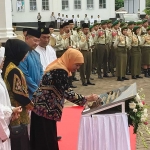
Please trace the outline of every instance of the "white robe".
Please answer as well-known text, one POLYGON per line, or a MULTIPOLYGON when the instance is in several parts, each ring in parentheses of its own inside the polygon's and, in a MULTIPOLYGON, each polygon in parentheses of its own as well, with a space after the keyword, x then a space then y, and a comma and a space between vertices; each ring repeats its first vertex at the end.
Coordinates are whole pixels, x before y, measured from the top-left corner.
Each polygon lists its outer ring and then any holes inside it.
POLYGON ((10 132, 8 126, 10 122, 11 116, 12 113, 10 100, 6 86, 1 76, 1 72, 2 72, 0 69, 0 150, 11 150, 10 141, 11 140, 6 138, 9 138, 10 132), (8 139, 4 142, 2 142, 2 140, 6 140, 4 139, 8 139))
POLYGON ((45 72, 46 67, 52 62, 57 59, 55 50, 50 46, 48 45, 47 44, 46 49, 38 45, 35 50, 40 54, 41 65, 42 64, 43 65, 43 69, 45 72))
POLYGON ((94 25, 94 18, 91 18, 90 21, 90 26, 94 25))

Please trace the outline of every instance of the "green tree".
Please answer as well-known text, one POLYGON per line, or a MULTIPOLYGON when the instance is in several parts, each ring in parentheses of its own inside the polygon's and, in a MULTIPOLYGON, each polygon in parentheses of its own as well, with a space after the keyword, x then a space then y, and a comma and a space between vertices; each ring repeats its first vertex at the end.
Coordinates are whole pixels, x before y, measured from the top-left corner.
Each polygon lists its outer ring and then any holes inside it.
POLYGON ((146 0, 146 7, 149 7, 150 9, 150 0, 146 0))
POLYGON ((144 11, 146 14, 150 15, 150 0, 146 0, 146 7, 144 11))
POLYGON ((115 10, 117 10, 122 7, 124 7, 124 0, 115 0, 115 10))

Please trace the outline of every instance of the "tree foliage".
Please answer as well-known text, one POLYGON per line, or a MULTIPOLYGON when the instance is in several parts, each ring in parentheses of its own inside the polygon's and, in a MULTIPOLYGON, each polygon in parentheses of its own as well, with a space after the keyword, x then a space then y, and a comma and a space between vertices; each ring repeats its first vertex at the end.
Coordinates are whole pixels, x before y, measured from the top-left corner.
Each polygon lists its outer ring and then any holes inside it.
POLYGON ((124 0, 115 0, 115 10, 117 10, 122 7, 124 7, 124 0))

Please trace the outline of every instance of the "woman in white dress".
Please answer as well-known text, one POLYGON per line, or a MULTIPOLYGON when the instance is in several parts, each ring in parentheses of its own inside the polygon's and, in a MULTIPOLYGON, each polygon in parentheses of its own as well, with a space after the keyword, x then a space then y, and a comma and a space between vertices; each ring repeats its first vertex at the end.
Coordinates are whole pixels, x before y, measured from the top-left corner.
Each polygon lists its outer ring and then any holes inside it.
POLYGON ((10 132, 8 126, 10 122, 11 119, 15 119, 19 117, 19 113, 23 110, 22 109, 19 105, 19 107, 11 107, 10 99, 8 94, 8 90, 7 92, 6 86, 3 80, 1 75, 4 62, 4 54, 5 50, 3 46, 2 48, 0 45, 0 150, 11 150, 10 142, 9 135, 10 137, 10 132))

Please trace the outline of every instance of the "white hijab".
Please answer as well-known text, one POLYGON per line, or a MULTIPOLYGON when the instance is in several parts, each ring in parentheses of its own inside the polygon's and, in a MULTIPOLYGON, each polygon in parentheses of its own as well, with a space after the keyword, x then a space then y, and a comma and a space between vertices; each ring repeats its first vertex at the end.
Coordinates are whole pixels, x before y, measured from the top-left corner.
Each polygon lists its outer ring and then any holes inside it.
MULTIPOLYGON (((0 103, 4 105, 5 106, 11 107, 11 105, 9 95, 5 84, 3 79, 2 78, 1 74, 2 72, 1 68, 0 71, 0 103)), ((0 64, 1 64, 4 58, 5 48, 4 47, 0 47, 0 64)))

